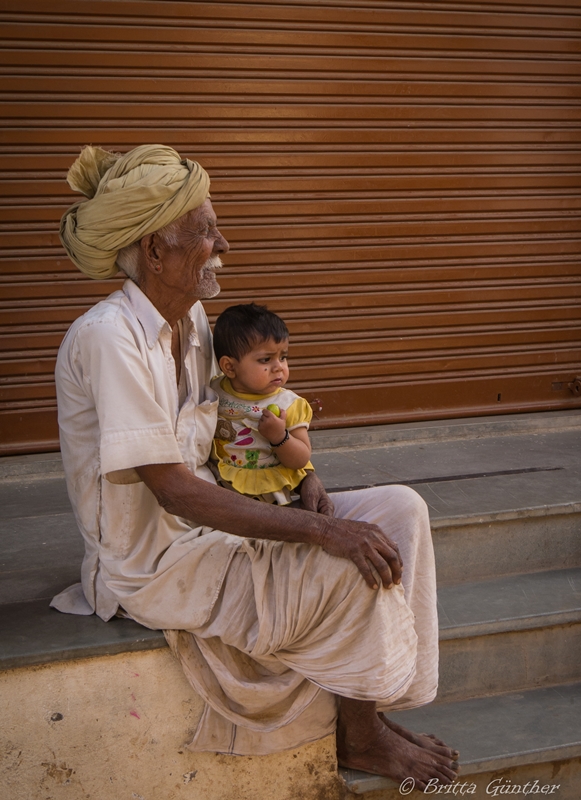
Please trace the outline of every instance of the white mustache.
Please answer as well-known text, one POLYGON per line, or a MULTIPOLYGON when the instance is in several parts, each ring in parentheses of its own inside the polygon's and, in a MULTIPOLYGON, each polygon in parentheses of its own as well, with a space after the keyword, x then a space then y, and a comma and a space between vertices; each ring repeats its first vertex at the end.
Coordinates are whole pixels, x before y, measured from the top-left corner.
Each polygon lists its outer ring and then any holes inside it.
POLYGON ((213 256, 208 259, 203 268, 205 270, 207 269, 212 270, 222 269, 223 265, 221 258, 218 256, 213 256))

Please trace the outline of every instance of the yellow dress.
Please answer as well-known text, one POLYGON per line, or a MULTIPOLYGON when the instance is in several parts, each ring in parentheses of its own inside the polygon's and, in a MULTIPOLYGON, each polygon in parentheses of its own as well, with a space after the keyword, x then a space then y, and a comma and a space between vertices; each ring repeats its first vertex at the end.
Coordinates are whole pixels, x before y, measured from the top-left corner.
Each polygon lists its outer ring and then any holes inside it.
POLYGON ((263 501, 283 505, 291 501, 291 491, 297 487, 309 470, 314 469, 310 462, 302 469, 291 469, 281 464, 277 456, 276 450, 258 431, 258 425, 263 411, 268 405, 275 404, 286 411, 286 426, 289 431, 299 427, 308 428, 312 417, 312 409, 305 399, 300 397, 290 390, 281 388, 269 396, 237 393, 232 387, 228 378, 220 376, 212 380, 211 385, 219 399, 217 427, 213 443, 211 460, 216 476, 221 484, 234 489, 240 493, 263 501))

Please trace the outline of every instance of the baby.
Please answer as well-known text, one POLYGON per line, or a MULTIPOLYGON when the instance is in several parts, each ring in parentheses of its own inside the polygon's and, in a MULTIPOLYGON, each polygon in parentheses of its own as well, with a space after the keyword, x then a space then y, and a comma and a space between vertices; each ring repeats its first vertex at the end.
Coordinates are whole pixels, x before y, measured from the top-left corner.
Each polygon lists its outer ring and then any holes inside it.
POLYGON ((252 303, 228 307, 219 317, 214 328, 214 351, 223 375, 213 379, 211 385, 219 397, 218 422, 213 445, 211 465, 219 483, 243 494, 266 502, 284 505, 291 503, 291 493, 313 467, 310 462, 311 448, 307 431, 313 412, 307 401, 284 387, 288 379, 289 369, 287 360, 289 333, 283 320, 265 307, 252 303))

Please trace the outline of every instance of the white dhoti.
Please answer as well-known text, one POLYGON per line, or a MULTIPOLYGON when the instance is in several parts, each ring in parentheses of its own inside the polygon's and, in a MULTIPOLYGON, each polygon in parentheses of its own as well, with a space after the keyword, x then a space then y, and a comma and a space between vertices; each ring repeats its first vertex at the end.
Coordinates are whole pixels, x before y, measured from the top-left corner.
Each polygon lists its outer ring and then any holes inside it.
POLYGON ((352 562, 329 555, 318 546, 253 539, 243 540, 233 559, 209 621, 193 631, 166 631, 166 637, 191 684, 207 704, 190 748, 242 755, 265 754, 296 747, 334 732, 337 713, 337 695, 376 702, 380 710, 411 708, 432 701, 437 691, 438 636, 434 558, 427 509, 419 495, 405 486, 391 486, 334 494, 335 516, 376 523, 398 545, 404 566, 401 587, 370 589, 352 562))
POLYGON ((431 701, 437 685, 437 631, 434 564, 426 505, 416 493, 404 487, 383 487, 334 495, 337 516, 376 523, 398 544, 404 565, 403 588, 371 590, 350 561, 330 556, 317 546, 242 538, 168 513, 134 470, 137 465, 184 463, 195 477, 211 482, 214 478, 206 466, 215 430, 218 399, 209 386, 215 372, 209 323, 199 302, 181 319, 185 398, 180 398, 172 356, 172 328, 138 285, 130 281, 73 323, 60 348, 56 368, 61 446, 71 504, 86 546, 81 583, 55 596, 51 605, 67 613, 96 614, 107 621, 122 607, 133 619, 153 629, 173 629, 166 634, 193 686, 207 704, 192 745, 196 749, 256 755, 290 748, 321 737, 335 729, 338 695, 376 701, 380 708, 405 708, 431 701))

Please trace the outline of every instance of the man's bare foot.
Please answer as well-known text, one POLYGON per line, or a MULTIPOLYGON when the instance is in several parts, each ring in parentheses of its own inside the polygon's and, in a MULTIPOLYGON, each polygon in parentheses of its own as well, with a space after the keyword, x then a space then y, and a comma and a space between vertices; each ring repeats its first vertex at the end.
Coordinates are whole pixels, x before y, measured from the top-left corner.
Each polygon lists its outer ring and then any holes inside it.
POLYGON ((449 748, 444 742, 433 735, 424 733, 416 734, 392 721, 382 712, 378 712, 379 718, 392 730, 396 733, 419 747, 438 753, 455 761, 459 759, 459 751, 449 748))
POLYGON ((400 735, 389 726, 376 717, 377 721, 376 736, 367 744, 357 744, 349 743, 347 733, 340 720, 337 731, 337 753, 340 766, 357 769, 390 778, 399 783, 406 778, 413 778, 417 789, 425 789, 430 780, 437 779, 440 784, 448 785, 454 781, 458 773, 458 765, 453 758, 421 746, 400 735))

